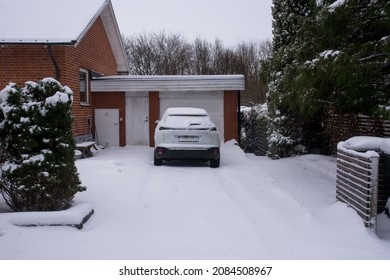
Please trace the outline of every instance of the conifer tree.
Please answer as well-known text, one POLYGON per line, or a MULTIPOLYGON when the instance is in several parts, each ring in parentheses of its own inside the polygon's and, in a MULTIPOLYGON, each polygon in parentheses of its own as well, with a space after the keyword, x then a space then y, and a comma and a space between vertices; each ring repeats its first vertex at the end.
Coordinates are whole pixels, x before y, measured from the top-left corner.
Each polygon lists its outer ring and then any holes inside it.
POLYGON ((301 119, 297 114, 293 107, 294 100, 297 94, 290 86, 290 81, 295 79, 295 67, 298 58, 297 51, 299 44, 299 39, 298 34, 306 21, 312 15, 315 8, 315 1, 307 0, 301 0, 297 1, 289 0, 285 1, 281 0, 274 0, 272 9, 273 21, 273 39, 272 46, 273 52, 269 69, 269 84, 268 101, 270 118, 276 121, 271 121, 268 134, 269 152, 272 158, 277 158, 285 156, 289 154, 289 150, 293 145, 298 143, 298 139, 302 138, 300 134, 301 119))
MULTIPOLYGON (((355 0, 335 1, 330 0, 316 1, 296 1, 296 7, 288 1, 280 1, 274 0, 274 7, 273 11, 274 25, 273 57, 270 62, 269 89, 269 105, 271 117, 275 118, 282 116, 289 128, 273 127, 273 133, 282 132, 289 133, 281 136, 291 138, 293 144, 301 143, 307 146, 318 147, 319 143, 324 144, 323 140, 326 136, 326 121, 330 112, 376 115, 384 116, 384 109, 389 103, 390 98, 389 83, 389 78, 382 73, 381 69, 390 59, 390 1, 355 0), (274 112, 280 113, 278 117, 274 112)), ((287 147, 274 145, 283 151, 287 147)))
POLYGON ((11 83, 0 93, 0 107, 2 115, 0 126, 0 144, 2 148, 0 186, 1 192, 7 204, 15 211, 49 211, 66 209, 72 204, 74 196, 77 192, 85 190, 81 185, 74 160, 75 143, 71 132, 72 118, 71 110, 72 96, 72 90, 49 77, 38 82, 27 82, 22 89, 11 83))

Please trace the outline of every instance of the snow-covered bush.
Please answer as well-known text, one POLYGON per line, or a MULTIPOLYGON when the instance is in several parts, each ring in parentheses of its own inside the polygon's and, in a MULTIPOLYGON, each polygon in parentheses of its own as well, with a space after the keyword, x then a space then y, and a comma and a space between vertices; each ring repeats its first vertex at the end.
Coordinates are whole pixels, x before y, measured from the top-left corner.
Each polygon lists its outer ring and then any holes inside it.
POLYGON ((282 115, 278 110, 274 113, 269 112, 267 104, 260 104, 249 107, 241 106, 241 146, 246 153, 253 153, 257 155, 267 155, 273 159, 277 159, 290 156, 307 153, 307 149, 302 143, 302 136, 299 129, 292 129, 292 123, 287 117, 282 115))
POLYGON ((273 159, 277 159, 285 157, 291 155, 292 148, 295 142, 291 136, 291 125, 288 120, 286 116, 281 115, 279 111, 276 111, 274 116, 270 119, 268 131, 268 136, 267 138, 269 146, 268 149, 268 156, 273 159))
POLYGON ((77 192, 85 190, 81 185, 74 160, 74 151, 75 145, 71 130, 72 122, 71 106, 72 102, 72 90, 66 86, 62 86, 57 80, 51 78, 47 78, 37 82, 26 82, 24 88, 20 88, 12 82, 0 92, 0 144, 2 152, 1 161, 0 190, 6 202, 13 211, 49 211, 66 209, 72 204, 74 196, 77 192))
POLYGON ((241 108, 241 146, 245 152, 249 153, 253 153, 257 155, 265 155, 267 147, 266 135, 268 124, 267 108, 267 104, 260 104, 249 107, 243 106, 241 108))

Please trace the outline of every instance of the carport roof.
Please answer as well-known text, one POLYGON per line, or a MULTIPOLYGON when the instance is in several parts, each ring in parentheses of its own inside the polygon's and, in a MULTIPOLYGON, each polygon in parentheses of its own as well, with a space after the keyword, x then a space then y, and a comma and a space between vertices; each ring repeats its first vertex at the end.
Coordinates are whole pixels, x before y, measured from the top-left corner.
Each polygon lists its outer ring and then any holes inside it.
POLYGON ((245 86, 244 75, 174 75, 166 76, 162 75, 148 76, 129 76, 113 76, 101 77, 93 79, 91 83, 91 88, 93 92, 124 92, 147 91, 209 91, 232 90, 244 90, 245 86))

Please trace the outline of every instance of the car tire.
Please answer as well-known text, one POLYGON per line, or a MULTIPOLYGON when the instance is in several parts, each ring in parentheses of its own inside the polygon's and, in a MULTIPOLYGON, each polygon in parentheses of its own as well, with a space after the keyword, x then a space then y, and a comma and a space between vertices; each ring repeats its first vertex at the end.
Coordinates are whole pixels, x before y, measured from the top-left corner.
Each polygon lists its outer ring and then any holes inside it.
POLYGON ((220 158, 216 159, 211 159, 210 162, 210 167, 213 168, 218 168, 220 165, 220 158))
POLYGON ((157 158, 155 154, 154 155, 154 165, 157 166, 161 166, 162 164, 162 159, 157 158))

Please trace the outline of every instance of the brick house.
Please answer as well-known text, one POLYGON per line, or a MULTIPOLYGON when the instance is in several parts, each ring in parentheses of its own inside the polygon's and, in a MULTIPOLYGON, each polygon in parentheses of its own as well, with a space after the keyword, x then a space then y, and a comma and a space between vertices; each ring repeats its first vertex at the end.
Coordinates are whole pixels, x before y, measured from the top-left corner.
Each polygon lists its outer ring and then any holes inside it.
POLYGON ((35 81, 47 77, 53 77, 71 88, 74 93, 73 113, 75 118, 73 132, 77 142, 94 139, 99 144, 105 146, 148 145, 153 146, 154 122, 159 119, 167 107, 183 106, 204 108, 208 111, 221 134, 223 140, 239 139, 239 121, 240 91, 244 89, 244 77, 240 75, 212 76, 130 76, 126 55, 111 1, 107 0, 51 0, 49 7, 46 0, 19 0, 7 2, 1 6, 6 11, 0 19, 0 89, 4 88, 10 81, 15 82, 20 85, 29 80, 35 81), (19 20, 13 25, 15 13, 19 20))
POLYGON ((35 81, 47 77, 54 77, 64 85, 70 86, 74 93, 73 113, 75 117, 73 132, 78 142, 92 137, 93 127, 93 97, 90 91, 90 81, 93 76, 107 75, 128 74, 128 65, 121 37, 111 2, 104 0, 53 0, 49 2, 41 0, 19 0, 17 1, 8 1, 2 5, 2 16, 0 20, 0 88, 3 88, 11 81, 20 85, 29 80, 35 81))

